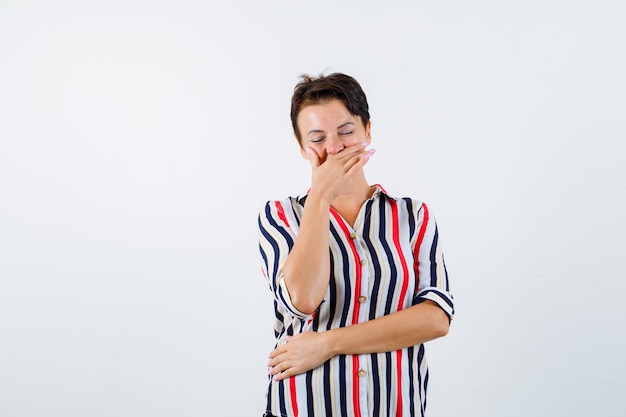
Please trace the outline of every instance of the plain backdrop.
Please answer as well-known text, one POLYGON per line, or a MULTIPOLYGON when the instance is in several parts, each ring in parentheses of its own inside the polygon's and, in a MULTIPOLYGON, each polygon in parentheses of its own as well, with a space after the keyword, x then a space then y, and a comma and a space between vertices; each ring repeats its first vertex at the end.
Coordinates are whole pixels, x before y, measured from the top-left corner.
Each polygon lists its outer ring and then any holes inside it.
POLYGON ((374 156, 366 167, 367 178, 397 196, 410 196, 425 201, 437 218, 457 311, 448 337, 426 344, 431 373, 427 412, 430 417, 613 416, 626 414, 625 312, 626 250, 626 7, 623 1, 315 1, 20 1, 0 0, 0 417, 260 416, 264 408, 267 356, 273 345, 272 299, 260 272, 256 216, 266 200, 301 194, 308 188, 310 169, 293 138, 289 117, 290 94, 301 73, 344 72, 360 80, 370 102, 374 156))

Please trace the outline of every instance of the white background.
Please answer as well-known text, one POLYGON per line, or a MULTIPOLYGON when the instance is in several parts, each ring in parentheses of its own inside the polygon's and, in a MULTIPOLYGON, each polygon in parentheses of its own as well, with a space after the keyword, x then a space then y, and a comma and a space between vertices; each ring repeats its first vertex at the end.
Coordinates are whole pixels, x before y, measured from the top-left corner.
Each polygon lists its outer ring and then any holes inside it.
POLYGON ((437 217, 458 312, 448 336, 427 345, 431 371, 428 416, 613 416, 626 414, 625 314, 626 196, 626 7, 622 1, 321 1, 41 1, 0 1, 0 416, 124 417, 129 416, 260 416, 263 411, 267 355, 272 346, 271 298, 260 272, 256 217, 265 200, 300 194, 308 188, 309 166, 300 156, 289 121, 290 96, 299 74, 340 71, 357 77, 369 97, 375 154, 366 168, 367 178, 397 196, 411 196, 426 201, 437 217))

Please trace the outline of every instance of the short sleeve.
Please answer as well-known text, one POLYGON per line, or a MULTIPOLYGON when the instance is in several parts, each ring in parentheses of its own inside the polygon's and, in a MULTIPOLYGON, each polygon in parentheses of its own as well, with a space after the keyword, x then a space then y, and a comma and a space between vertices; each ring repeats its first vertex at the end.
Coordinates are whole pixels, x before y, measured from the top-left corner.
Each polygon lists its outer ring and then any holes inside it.
POLYGON ((416 233, 413 245, 414 257, 414 269, 418 284, 413 300, 413 305, 429 300, 434 302, 445 311, 451 320, 454 314, 454 300, 450 289, 448 275, 440 242, 438 227, 435 218, 424 203, 415 204, 416 209, 415 214, 416 233))
POLYGON ((261 270, 281 310, 297 318, 306 319, 309 315, 301 312, 295 308, 290 298, 283 276, 282 267, 295 242, 298 223, 292 208, 292 200, 283 201, 268 201, 260 212, 258 217, 259 235, 259 248, 262 261, 261 270))

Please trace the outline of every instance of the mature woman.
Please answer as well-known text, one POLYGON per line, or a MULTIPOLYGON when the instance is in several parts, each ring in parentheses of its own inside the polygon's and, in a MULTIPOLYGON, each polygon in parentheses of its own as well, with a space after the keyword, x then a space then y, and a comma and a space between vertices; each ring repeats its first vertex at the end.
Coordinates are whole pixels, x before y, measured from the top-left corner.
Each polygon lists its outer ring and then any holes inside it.
POLYGON ((262 269, 274 297, 276 347, 270 354, 268 364, 270 377, 267 395, 266 416, 424 416, 428 371, 424 351, 424 343, 447 334, 454 309, 436 223, 426 205, 418 200, 391 196, 379 185, 369 185, 363 170, 375 150, 367 148, 371 142, 370 120, 367 99, 358 82, 348 75, 336 73, 317 77, 304 75, 295 88, 292 99, 291 120, 303 157, 310 162, 312 173, 310 188, 304 195, 266 203, 259 216, 262 269))

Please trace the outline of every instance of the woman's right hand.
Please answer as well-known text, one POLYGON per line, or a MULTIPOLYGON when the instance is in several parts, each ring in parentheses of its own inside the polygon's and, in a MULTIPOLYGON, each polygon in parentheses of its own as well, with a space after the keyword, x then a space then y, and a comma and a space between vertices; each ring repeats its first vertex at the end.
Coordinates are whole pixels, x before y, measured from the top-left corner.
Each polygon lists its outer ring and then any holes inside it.
POLYGON ((330 203, 347 189, 355 176, 363 167, 374 152, 374 150, 365 150, 369 142, 361 142, 346 147, 336 154, 327 154, 324 161, 314 148, 310 147, 306 149, 312 169, 312 180, 310 194, 316 194, 330 203))

